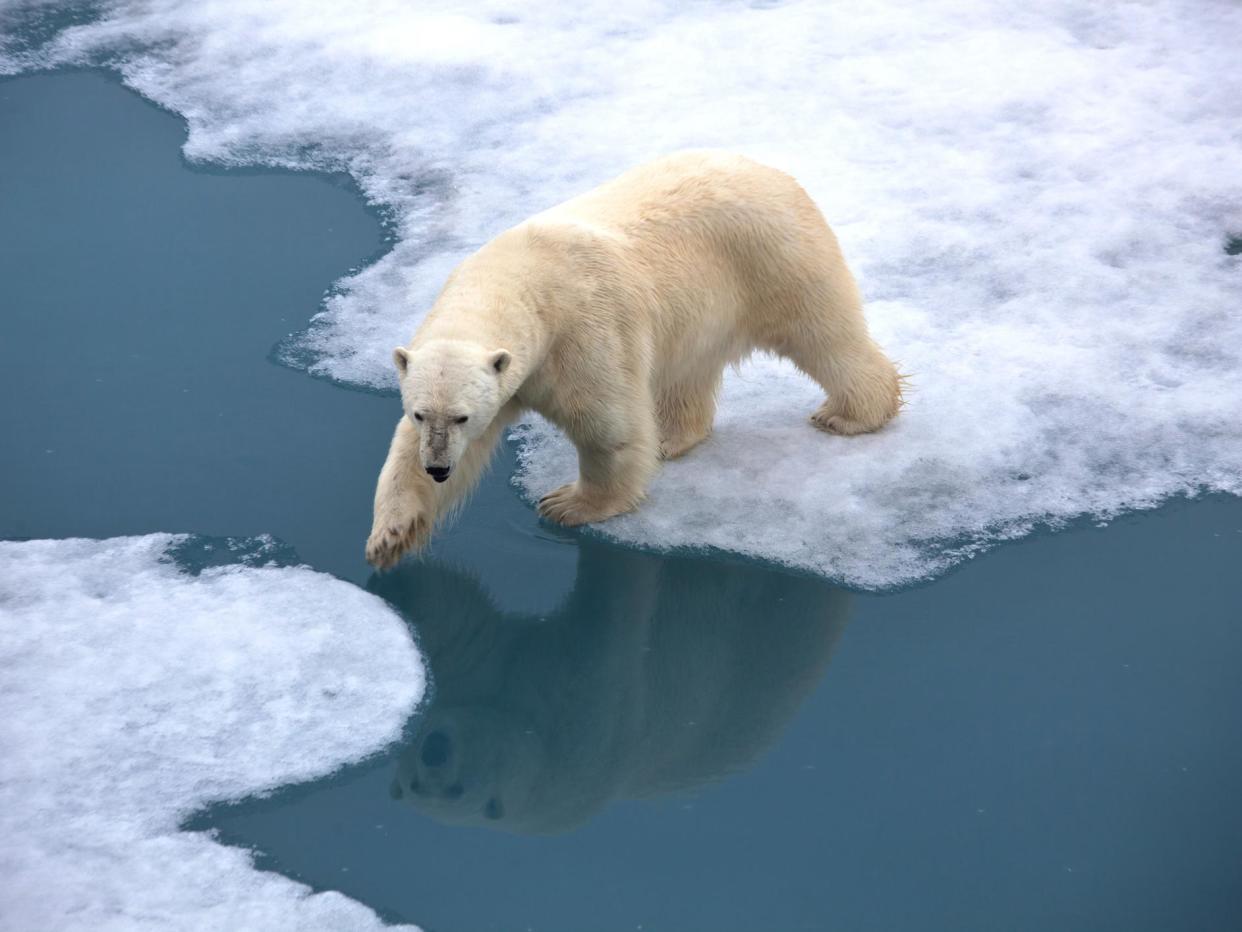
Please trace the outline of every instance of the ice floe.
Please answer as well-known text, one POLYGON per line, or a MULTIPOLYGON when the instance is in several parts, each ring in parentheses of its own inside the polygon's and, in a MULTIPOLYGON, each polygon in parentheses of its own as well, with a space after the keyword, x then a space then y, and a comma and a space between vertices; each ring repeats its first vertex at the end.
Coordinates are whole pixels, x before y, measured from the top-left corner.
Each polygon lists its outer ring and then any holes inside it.
MULTIPOLYGON (((1242 258, 1227 254, 1228 237, 1242 233, 1242 70, 1236 65, 1242 8, 1219 0, 1112 5, 1070 0, 1033 5, 1001 1, 579 4, 290 0, 160 0, 108 3, 100 20, 62 30, 46 41, 0 45, 0 72, 67 62, 116 66, 133 88, 186 117, 190 159, 346 169, 392 218, 393 251, 340 283, 310 328, 285 348, 285 358, 345 383, 391 388, 390 347, 406 340, 454 262, 504 227, 649 157, 687 145, 735 148, 794 173, 823 207, 862 283, 875 336, 912 377, 908 408, 888 430, 847 440, 816 434, 806 423, 819 391, 786 365, 759 358, 726 379, 715 438, 684 460, 665 466, 640 512, 599 528, 619 540, 655 546, 716 546, 812 570, 858 586, 889 586, 928 576, 994 541, 1083 515, 1106 516, 1200 490, 1242 491, 1242 258)), ((573 449, 537 418, 523 428, 522 490, 532 498, 573 474, 573 449)), ((28 3, 9 3, 9 20, 36 17, 28 3)))
MULTIPOLYGON (((261 793, 288 782, 310 779, 377 752, 397 738, 424 689, 424 667, 404 623, 383 601, 353 586, 303 567, 219 565, 191 574, 172 558, 186 539, 161 534, 105 540, 0 542, 0 832, 0 859, 4 873, 0 925, 12 929, 87 929, 153 927, 220 929, 387 929, 371 910, 335 892, 316 893, 280 875, 255 871, 249 853, 178 828, 187 815, 210 802, 261 793)), ((263 551, 235 544, 229 559, 263 563, 263 551)))

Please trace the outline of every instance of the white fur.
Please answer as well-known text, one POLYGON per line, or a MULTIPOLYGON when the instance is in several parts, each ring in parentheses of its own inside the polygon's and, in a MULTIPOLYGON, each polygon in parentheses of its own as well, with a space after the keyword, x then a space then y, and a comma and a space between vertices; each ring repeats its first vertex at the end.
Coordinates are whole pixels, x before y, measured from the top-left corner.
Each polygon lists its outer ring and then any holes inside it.
POLYGON ((505 426, 530 408, 565 430, 579 451, 579 479, 547 495, 539 504, 542 515, 569 526, 602 520, 636 507, 660 459, 681 456, 709 436, 723 367, 759 349, 786 356, 824 387, 829 397, 811 417, 816 428, 850 435, 877 429, 897 413, 901 383, 895 368, 868 336, 858 291, 831 231, 806 193, 788 175, 736 155, 688 151, 659 159, 537 216, 500 235, 456 268, 410 346, 395 350, 405 411, 379 479, 367 558, 381 568, 426 543, 437 521, 472 488, 505 426), (434 482, 427 469, 450 471, 446 482, 434 482))

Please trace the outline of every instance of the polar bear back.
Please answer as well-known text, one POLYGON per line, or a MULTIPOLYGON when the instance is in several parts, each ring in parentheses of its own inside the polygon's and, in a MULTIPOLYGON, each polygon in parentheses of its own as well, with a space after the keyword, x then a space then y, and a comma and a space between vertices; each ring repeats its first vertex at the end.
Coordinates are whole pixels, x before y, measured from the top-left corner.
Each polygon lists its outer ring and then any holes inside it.
POLYGON ((736 154, 688 150, 642 165, 595 189, 532 217, 504 236, 519 239, 522 254, 542 257, 540 278, 552 277, 565 300, 551 302, 559 311, 555 332, 571 336, 581 328, 582 340, 573 340, 576 349, 592 344, 615 356, 650 353, 647 363, 656 377, 674 371, 666 362, 675 362, 682 371, 698 362, 710 367, 736 360, 755 348, 777 349, 790 317, 806 313, 808 301, 848 316, 860 313, 861 300, 836 240, 813 201, 791 176, 736 154))

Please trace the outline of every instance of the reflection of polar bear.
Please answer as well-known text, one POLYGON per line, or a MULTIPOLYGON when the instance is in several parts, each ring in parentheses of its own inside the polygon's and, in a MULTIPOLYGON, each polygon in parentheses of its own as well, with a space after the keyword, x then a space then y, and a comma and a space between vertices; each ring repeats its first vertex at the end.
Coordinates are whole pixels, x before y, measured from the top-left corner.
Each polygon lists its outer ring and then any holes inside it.
POLYGON ((434 696, 399 764, 392 793, 444 822, 486 825, 527 833, 564 831, 578 825, 613 799, 642 797, 699 784, 745 766, 770 744, 820 677, 845 619, 849 596, 823 583, 740 562, 727 566, 692 558, 664 558, 582 541, 578 579, 563 608, 554 617, 539 620, 501 615, 471 580, 441 568, 413 565, 375 581, 373 589, 405 610, 415 622, 431 668, 434 696))
POLYGON ((740 157, 721 153, 691 152, 670 156, 639 168, 503 233, 457 267, 410 345, 394 350, 404 410, 378 483, 367 560, 389 567, 408 549, 424 545, 438 519, 472 487, 505 426, 524 409, 535 409, 564 430, 578 449, 580 477, 540 501, 544 516, 569 526, 602 520, 637 506, 660 459, 681 456, 710 433, 723 369, 758 349, 785 356, 822 385, 829 396, 810 420, 826 432, 850 434, 876 430, 896 414, 901 394, 896 369, 869 337, 859 294, 830 229, 810 198, 788 175, 740 157))

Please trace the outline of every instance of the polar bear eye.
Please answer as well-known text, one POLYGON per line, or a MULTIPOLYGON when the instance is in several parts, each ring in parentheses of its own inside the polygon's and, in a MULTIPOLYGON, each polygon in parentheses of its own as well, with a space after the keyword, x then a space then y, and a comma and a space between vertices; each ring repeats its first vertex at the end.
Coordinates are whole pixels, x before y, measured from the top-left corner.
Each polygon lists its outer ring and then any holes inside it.
POLYGON ((413 416, 416 421, 421 422, 424 420, 423 416, 420 412, 415 412, 413 416))
POLYGON ((469 420, 468 416, 462 416, 455 418, 455 423, 460 425, 465 423, 469 420))

